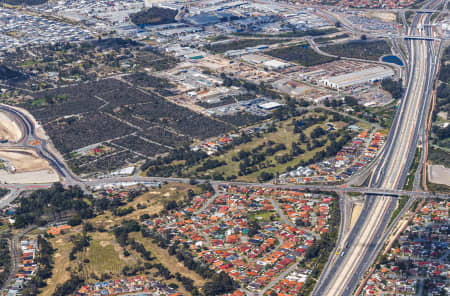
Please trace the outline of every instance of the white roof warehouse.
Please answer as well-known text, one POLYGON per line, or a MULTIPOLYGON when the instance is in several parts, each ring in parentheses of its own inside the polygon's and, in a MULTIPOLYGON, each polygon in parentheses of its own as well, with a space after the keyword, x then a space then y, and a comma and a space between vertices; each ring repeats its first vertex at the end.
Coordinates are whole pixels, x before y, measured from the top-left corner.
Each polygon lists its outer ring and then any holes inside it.
POLYGON ((387 68, 379 66, 374 67, 351 73, 326 78, 321 80, 323 84, 329 87, 337 89, 343 89, 347 88, 351 86, 357 85, 369 82, 370 83, 394 76, 394 72, 391 68, 387 68))

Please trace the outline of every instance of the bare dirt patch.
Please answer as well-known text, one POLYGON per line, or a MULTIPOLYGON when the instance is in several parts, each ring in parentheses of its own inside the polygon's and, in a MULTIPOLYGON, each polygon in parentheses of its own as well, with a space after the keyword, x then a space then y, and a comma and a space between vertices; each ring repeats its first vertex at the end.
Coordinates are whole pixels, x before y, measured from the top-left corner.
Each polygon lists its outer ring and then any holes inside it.
POLYGON ((0 170, 0 181, 8 183, 20 183, 24 184, 33 183, 33 184, 40 183, 49 183, 58 182, 59 178, 57 174, 50 170, 43 170, 30 172, 16 173, 10 173, 4 170, 0 170))
POLYGON ((449 186, 450 186, 450 168, 447 168, 442 165, 428 165, 428 177, 431 183, 442 184, 449 186))
POLYGON ((22 138, 23 134, 23 132, 19 124, 13 119, 11 117, 8 113, 4 112, 0 112, 0 141, 4 141, 6 140, 10 142, 17 142, 22 138))
POLYGON ((376 18, 383 21, 388 22, 395 22, 396 20, 396 16, 394 13, 388 12, 380 12, 376 11, 378 12, 372 12, 367 14, 368 17, 376 18))
POLYGON ((362 210, 363 205, 359 203, 355 203, 352 210, 352 214, 350 224, 350 229, 352 229, 356 222, 362 210))
POLYGON ((100 246, 103 247, 107 247, 105 246, 112 244, 108 241, 100 241, 100 246))
POLYGON ((54 170, 47 161, 39 157, 36 151, 26 148, 0 148, 0 158, 7 160, 12 164, 11 171, 0 170, 0 180, 9 183, 40 183, 55 182, 60 179, 54 170))
POLYGON ((41 170, 52 170, 52 169, 48 162, 38 156, 37 152, 31 149, 21 148, 4 148, 0 150, 0 157, 11 161, 14 166, 17 173, 24 172, 36 171, 41 170))

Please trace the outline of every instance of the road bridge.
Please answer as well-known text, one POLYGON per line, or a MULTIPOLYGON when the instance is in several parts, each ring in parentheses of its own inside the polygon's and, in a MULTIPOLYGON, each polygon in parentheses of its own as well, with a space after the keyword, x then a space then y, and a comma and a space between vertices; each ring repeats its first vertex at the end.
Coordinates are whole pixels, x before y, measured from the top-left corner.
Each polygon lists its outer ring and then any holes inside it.
POLYGON ((404 39, 411 39, 418 40, 435 41, 440 41, 441 39, 442 38, 431 37, 427 36, 415 35, 413 36, 404 36, 404 39))
MULTIPOLYGON (((359 280, 375 258, 388 232, 386 229, 396 205, 395 199, 389 198, 387 195, 394 191, 401 191, 413 159, 417 146, 419 133, 423 128, 430 100, 432 82, 435 76, 436 58, 434 51, 435 40, 440 40, 432 37, 431 26, 424 26, 430 23, 431 14, 417 13, 406 38, 409 53, 408 70, 408 80, 405 94, 397 111, 383 151, 382 156, 369 181, 369 186, 386 193, 376 198, 367 198, 357 222, 346 238, 346 245, 345 256, 334 257, 332 253, 330 260, 335 259, 334 263, 324 271, 315 288, 313 295, 328 295, 332 296, 351 295, 359 280)), ((421 10, 434 9, 442 4, 442 0, 433 0, 421 10)), ((409 199, 407 206, 411 203, 413 199, 409 199)), ((415 196, 412 191, 410 196, 415 196)))

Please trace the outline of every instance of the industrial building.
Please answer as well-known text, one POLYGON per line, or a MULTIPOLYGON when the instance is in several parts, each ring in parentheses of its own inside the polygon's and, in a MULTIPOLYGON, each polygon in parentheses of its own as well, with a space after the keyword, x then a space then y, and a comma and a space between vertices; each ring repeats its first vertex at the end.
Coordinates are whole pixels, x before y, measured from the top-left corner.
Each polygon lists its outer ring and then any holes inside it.
POLYGON ((287 63, 286 63, 276 60, 270 60, 265 62, 264 63, 264 67, 268 68, 270 70, 279 70, 287 68, 291 65, 287 63))
POLYGON ((336 76, 324 78, 320 82, 324 84, 325 86, 336 89, 343 89, 357 85, 367 83, 372 83, 386 78, 390 78, 394 76, 394 71, 390 68, 378 66, 377 67, 373 67, 359 71, 354 72, 336 76))
POLYGON ((274 102, 270 101, 272 102, 267 102, 260 104, 259 103, 259 107, 265 110, 273 110, 282 106, 281 104, 277 102, 274 102))

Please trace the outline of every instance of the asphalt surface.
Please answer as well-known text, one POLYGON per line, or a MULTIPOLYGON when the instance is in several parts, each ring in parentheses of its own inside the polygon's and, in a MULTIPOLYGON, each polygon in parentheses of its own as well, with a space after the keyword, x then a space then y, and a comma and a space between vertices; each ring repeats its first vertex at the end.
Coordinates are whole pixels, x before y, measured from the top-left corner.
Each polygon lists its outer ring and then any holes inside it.
POLYGON ((49 162, 51 166, 55 169, 61 178, 66 181, 80 181, 67 167, 64 162, 58 159, 58 157, 48 150, 47 146, 48 146, 47 140, 40 138, 36 135, 36 130, 33 122, 26 114, 19 110, 13 107, 6 105, 1 104, 0 109, 11 114, 20 122, 23 129, 24 136, 18 144, 22 147, 33 149, 38 152, 41 157, 49 162), (39 144, 36 145, 30 145, 29 143, 33 141, 39 144))
MULTIPOLYGON (((448 195, 438 195, 425 192, 407 191, 401 190, 413 158, 420 137, 424 132, 425 119, 430 101, 430 95, 436 71, 436 54, 433 47, 434 39, 430 39, 432 27, 424 25, 430 22, 430 14, 418 12, 408 33, 411 37, 425 36, 427 40, 415 39, 407 39, 409 54, 407 90, 394 120, 384 148, 372 166, 374 171, 368 187, 354 187, 335 185, 258 184, 252 183, 208 181, 215 185, 226 184, 242 186, 252 186, 299 190, 318 190, 344 192, 357 192, 369 194, 356 224, 345 238, 340 234, 339 241, 344 247, 339 256, 333 255, 317 285, 313 295, 351 295, 360 278, 373 261, 386 235, 385 230, 396 204, 396 199, 401 195, 426 198, 435 197, 448 198, 448 195)), ((107 185, 112 183, 129 182, 149 183, 156 182, 188 182, 192 180, 177 178, 127 177, 128 178, 117 177, 92 180, 82 180, 72 173, 62 160, 48 149, 47 140, 37 137, 33 120, 18 109, 5 105, 0 105, 0 109, 14 115, 22 126, 25 135, 16 145, 35 149, 41 157, 47 160, 60 176, 64 185, 78 185, 83 187, 107 185), (39 143, 34 146, 28 145, 33 139, 39 143)), ((7 196, 0 200, 0 208, 5 207, 23 191, 47 188, 53 184, 0 184, 0 186, 12 190, 7 196)), ((441 0, 430 2, 429 8, 434 8, 441 0)), ((196 182, 206 182, 204 179, 196 182)))
MULTIPOLYGON (((381 160, 375 170, 368 186, 375 188, 383 188, 393 190, 402 188, 409 170, 418 142, 419 137, 423 132, 427 112, 430 101, 432 82, 435 76, 436 56, 431 39, 427 38, 423 40, 417 39, 407 39, 409 53, 409 71, 407 89, 388 136, 385 148, 382 152, 381 160)), ((361 214, 346 240, 346 246, 329 270, 325 270, 315 290, 313 295, 351 295, 363 274, 372 263, 388 232, 385 231, 396 205, 396 199, 381 196, 377 198, 368 198, 365 203, 361 214)), ((417 13, 408 35, 416 36, 421 35, 428 37, 432 36, 430 27, 424 25, 430 23, 430 13, 417 13)), ((432 1, 429 7, 436 7, 441 1, 432 1)))

